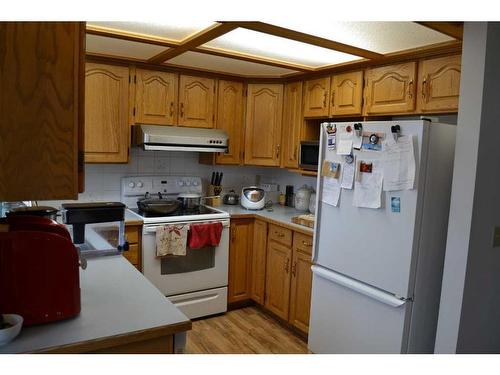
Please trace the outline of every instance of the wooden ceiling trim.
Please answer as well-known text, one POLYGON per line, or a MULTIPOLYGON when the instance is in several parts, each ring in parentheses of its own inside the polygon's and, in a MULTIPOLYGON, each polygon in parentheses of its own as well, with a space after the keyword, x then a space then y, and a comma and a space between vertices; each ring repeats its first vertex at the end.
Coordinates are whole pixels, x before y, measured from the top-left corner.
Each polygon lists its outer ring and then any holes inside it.
POLYGON ((438 32, 442 33, 458 40, 463 40, 463 22, 414 22, 416 23, 438 32))
POLYGON ((178 46, 179 42, 172 40, 167 39, 144 34, 137 33, 114 29, 97 26, 87 25, 86 28, 86 33, 88 34, 118 39, 149 44, 163 46, 172 48, 178 46))
POLYGON ((228 23, 216 23, 209 27, 196 33, 182 41, 180 43, 177 47, 166 50, 149 59, 148 62, 153 63, 162 63, 171 59, 185 52, 193 49, 233 30, 238 27, 237 25, 228 23))
POLYGON ((253 55, 241 53, 220 49, 208 47, 200 47, 193 49, 194 52, 198 52, 212 55, 222 57, 235 59, 243 61, 267 65, 277 67, 284 68, 297 71, 307 72, 314 71, 314 68, 309 66, 298 64, 291 63, 279 60, 271 59, 253 55))
POLYGON ((371 51, 316 36, 277 26, 270 24, 254 21, 240 21, 236 22, 224 22, 235 25, 243 28, 285 38, 312 45, 337 51, 369 59, 377 59, 383 57, 384 55, 371 51))
POLYGON ((414 48, 402 51, 391 53, 386 55, 382 58, 374 60, 362 59, 357 61, 325 66, 318 68, 312 72, 302 73, 292 73, 282 76, 287 81, 293 81, 303 79, 309 79, 352 70, 363 69, 373 66, 377 66, 427 58, 447 55, 460 54, 462 49, 462 41, 450 41, 422 47, 414 48))
POLYGON ((278 76, 271 76, 267 77, 263 76, 253 76, 229 73, 197 68, 193 68, 172 64, 152 64, 140 59, 125 57, 120 57, 97 53, 91 53, 87 52, 84 59, 88 62, 127 66, 133 65, 139 68, 172 72, 183 74, 198 76, 204 76, 214 78, 246 82, 275 83, 282 80, 282 78, 278 76))

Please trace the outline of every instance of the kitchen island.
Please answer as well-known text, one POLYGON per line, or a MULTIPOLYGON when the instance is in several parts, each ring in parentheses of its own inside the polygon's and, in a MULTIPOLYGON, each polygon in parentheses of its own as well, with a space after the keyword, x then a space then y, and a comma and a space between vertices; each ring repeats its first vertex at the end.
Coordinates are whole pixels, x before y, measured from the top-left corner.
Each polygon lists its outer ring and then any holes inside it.
POLYGON ((18 337, 8 344, 0 347, 0 353, 173 353, 183 347, 187 331, 191 329, 191 321, 164 296, 135 268, 121 255, 89 259, 87 269, 80 271, 81 305, 81 313, 75 318, 43 325, 24 327, 18 337))

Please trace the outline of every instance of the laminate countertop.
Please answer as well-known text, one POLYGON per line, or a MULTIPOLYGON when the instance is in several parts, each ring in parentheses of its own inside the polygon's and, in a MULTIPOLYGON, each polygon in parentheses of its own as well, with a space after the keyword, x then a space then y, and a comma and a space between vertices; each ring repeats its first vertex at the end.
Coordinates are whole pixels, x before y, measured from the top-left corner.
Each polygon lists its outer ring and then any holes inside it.
POLYGON ((87 269, 80 270, 81 312, 76 318, 36 326, 24 327, 18 337, 8 344, 0 347, 0 353, 8 353, 59 352, 74 353, 92 351, 96 349, 106 349, 107 342, 113 341, 123 343, 138 341, 142 339, 174 335, 191 329, 191 321, 178 309, 132 265, 122 255, 89 259, 87 269))
POLYGON ((228 212, 232 218, 240 218, 251 217, 260 219, 274 224, 283 226, 308 235, 313 235, 313 229, 302 225, 296 224, 292 222, 292 217, 307 213, 303 211, 299 211, 292 207, 273 205, 272 212, 266 209, 260 210, 248 210, 239 205, 227 205, 223 204, 215 208, 228 212))

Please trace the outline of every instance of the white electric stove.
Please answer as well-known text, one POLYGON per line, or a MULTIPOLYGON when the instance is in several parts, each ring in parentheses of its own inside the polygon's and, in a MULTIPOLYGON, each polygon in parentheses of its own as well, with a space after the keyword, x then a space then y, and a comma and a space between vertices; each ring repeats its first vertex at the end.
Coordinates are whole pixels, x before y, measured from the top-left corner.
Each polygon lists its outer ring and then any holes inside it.
POLYGON ((141 217, 144 223, 142 238, 142 262, 144 275, 165 295, 190 318, 195 318, 225 312, 227 307, 228 264, 229 244, 229 228, 230 222, 228 213, 214 208, 202 205, 195 210, 184 210, 180 209, 167 215, 154 215, 143 212, 137 207, 137 201, 147 195, 166 198, 175 198, 182 193, 193 193, 202 194, 202 182, 200 177, 170 176, 135 176, 122 178, 121 185, 121 193, 122 201, 130 209, 141 217), (176 256, 156 257, 156 228, 163 225, 176 224, 207 223, 211 222, 222 222, 223 230, 219 246, 194 249, 187 248, 186 256, 176 256))

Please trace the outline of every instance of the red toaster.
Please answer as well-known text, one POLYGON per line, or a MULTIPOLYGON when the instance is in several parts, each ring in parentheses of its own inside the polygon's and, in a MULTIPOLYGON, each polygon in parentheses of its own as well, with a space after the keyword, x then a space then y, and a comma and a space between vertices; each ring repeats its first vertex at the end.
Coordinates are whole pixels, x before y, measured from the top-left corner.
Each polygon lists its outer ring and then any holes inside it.
POLYGON ((0 219, 0 313, 13 313, 21 315, 24 319, 24 325, 35 325, 70 318, 78 315, 81 309, 79 277, 79 258, 78 253, 65 226, 47 218, 28 216, 22 217, 10 217, 0 219))

